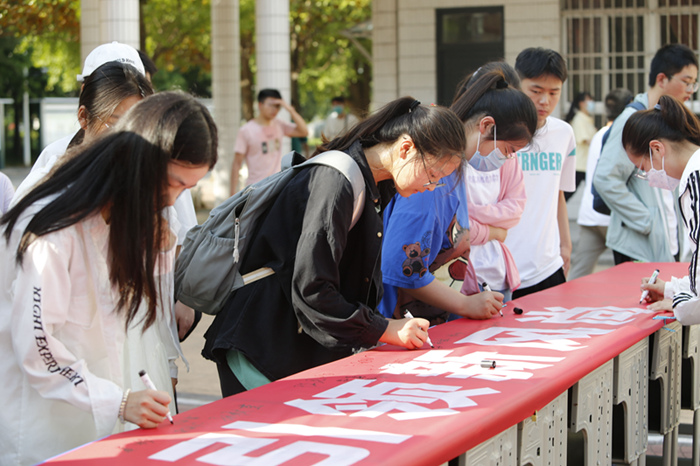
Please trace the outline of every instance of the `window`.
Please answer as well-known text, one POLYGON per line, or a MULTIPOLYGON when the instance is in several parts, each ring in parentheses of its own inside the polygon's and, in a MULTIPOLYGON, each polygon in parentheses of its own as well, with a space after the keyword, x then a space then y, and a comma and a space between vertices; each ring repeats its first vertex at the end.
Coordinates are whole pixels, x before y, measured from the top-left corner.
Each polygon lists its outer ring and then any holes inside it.
POLYGON ((474 72, 478 67, 487 62, 504 58, 503 7, 486 7, 480 8, 436 9, 437 26, 436 30, 438 103, 449 106, 455 94, 457 86, 467 74, 474 72))
POLYGON ((582 91, 589 91, 598 102, 611 90, 620 87, 629 89, 635 94, 646 91, 648 87, 648 67, 653 54, 661 45, 671 43, 682 43, 698 51, 698 16, 700 12, 700 0, 658 0, 658 8, 651 9, 648 0, 563 0, 562 18, 564 23, 564 47, 569 73, 566 89, 566 100, 570 101, 575 94, 582 91), (651 38, 658 38, 659 43, 649 44, 651 38))

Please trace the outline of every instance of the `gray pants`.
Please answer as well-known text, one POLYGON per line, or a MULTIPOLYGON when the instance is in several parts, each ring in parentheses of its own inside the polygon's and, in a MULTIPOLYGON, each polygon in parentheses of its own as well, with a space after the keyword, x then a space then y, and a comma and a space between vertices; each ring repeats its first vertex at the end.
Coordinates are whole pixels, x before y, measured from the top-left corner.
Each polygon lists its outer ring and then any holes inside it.
POLYGON ((580 226, 580 234, 578 242, 574 245, 571 262, 571 268, 569 272, 568 280, 572 280, 592 273, 597 263, 599 257, 606 249, 605 243, 607 230, 607 226, 580 226))

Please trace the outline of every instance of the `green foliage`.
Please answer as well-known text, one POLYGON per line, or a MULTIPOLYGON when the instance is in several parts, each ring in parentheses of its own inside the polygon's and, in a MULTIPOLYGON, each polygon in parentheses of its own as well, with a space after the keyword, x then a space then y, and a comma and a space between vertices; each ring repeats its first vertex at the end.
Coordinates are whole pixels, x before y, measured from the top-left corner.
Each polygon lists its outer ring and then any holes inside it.
MULTIPOLYGON (((330 99, 336 95, 346 95, 355 107, 364 108, 368 105, 371 76, 371 64, 356 45, 371 49, 370 39, 357 36, 354 44, 347 36, 349 29, 371 19, 371 0, 290 0, 290 13, 292 89, 292 101, 307 119, 326 115, 330 109, 330 99)), ((0 38, 14 38, 13 48, 3 56, 0 66, 10 66, 5 62, 23 58, 16 65, 22 68, 28 61, 32 67, 46 72, 36 81, 43 87, 31 96, 77 94, 78 84, 74 76, 80 72, 80 0, 0 0, 0 38)), ((152 57, 160 71, 153 78, 155 88, 161 90, 179 88, 203 97, 211 97, 211 0, 140 0, 142 26, 141 48, 152 57)), ((255 98, 255 0, 240 0, 241 72, 242 106, 245 117, 252 117, 255 98)))
POLYGON ((154 61, 159 70, 154 77, 154 84, 157 89, 162 90, 177 88, 182 89, 203 97, 211 97, 211 27, 210 16, 211 4, 210 0, 187 1, 175 0, 141 0, 142 30, 146 34, 142 41, 144 50, 154 61))
MULTIPOLYGON (((292 79, 296 82, 298 103, 304 116, 310 118, 316 115, 326 115, 330 109, 330 98, 339 95, 345 95, 356 107, 367 108, 369 92, 355 92, 358 84, 369 89, 370 72, 371 64, 356 45, 347 37, 351 33, 350 29, 371 19, 371 0, 292 0, 290 10, 292 53, 292 79)), ((356 38, 357 43, 367 50, 371 50, 370 39, 356 38)))
POLYGON ((80 43, 54 40, 48 40, 40 36, 29 36, 22 39, 17 48, 17 52, 30 54, 32 67, 46 71, 45 85, 42 92, 31 94, 35 96, 52 96, 77 95, 79 87, 76 77, 81 71, 80 62, 80 43))
POLYGON ((39 74, 31 73, 41 78, 31 80, 32 88, 31 97, 54 95, 76 94, 78 87, 76 76, 80 72, 79 21, 80 0, 33 0, 9 1, 0 0, 0 37, 18 39, 12 52, 13 57, 29 57, 29 67, 41 70, 39 74), (47 76, 42 76, 44 71, 47 76))

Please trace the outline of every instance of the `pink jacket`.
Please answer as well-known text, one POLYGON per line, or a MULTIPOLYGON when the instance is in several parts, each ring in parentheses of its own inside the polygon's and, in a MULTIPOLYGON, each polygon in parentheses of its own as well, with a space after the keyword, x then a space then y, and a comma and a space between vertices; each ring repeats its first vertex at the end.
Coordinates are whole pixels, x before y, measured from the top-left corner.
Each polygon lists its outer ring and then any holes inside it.
MULTIPOLYGON (((470 225, 470 241, 472 245, 480 245, 488 242, 489 232, 489 226, 509 229, 515 226, 519 222, 526 203, 526 194, 522 170, 517 159, 513 158, 505 162, 500 169, 501 185, 497 203, 486 205, 475 205, 468 199, 468 206, 470 225)), ((505 244, 500 243, 503 250, 506 268, 506 279, 510 289, 515 290, 520 284, 520 277, 514 259, 505 244)), ((470 260, 463 285, 461 290, 463 294, 470 295, 479 292, 478 288, 474 289, 474 284, 477 283, 475 272, 470 260)))

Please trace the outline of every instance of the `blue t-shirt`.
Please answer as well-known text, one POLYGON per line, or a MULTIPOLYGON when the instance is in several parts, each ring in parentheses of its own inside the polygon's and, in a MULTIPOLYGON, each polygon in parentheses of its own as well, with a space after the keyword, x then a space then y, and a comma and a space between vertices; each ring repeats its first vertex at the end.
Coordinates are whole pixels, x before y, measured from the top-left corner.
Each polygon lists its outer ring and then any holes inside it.
POLYGON ((416 289, 430 284, 435 277, 427 270, 440 251, 453 247, 448 229, 455 215, 459 225, 469 228, 465 185, 456 172, 442 180, 447 185, 434 190, 414 194, 407 198, 397 195, 389 202, 383 214, 384 230, 384 237, 382 249, 382 268, 384 292, 383 298, 379 305, 379 310, 385 317, 392 317, 398 299, 398 288, 416 289))

